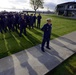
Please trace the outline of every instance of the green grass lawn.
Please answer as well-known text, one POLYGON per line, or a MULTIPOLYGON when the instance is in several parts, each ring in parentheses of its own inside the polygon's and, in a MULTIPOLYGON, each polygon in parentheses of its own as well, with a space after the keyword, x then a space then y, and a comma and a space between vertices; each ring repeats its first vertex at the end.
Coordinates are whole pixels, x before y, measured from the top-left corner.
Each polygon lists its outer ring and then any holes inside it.
POLYGON ((76 75, 76 52, 75 54, 65 61, 58 66, 54 69, 46 74, 47 75, 76 75))

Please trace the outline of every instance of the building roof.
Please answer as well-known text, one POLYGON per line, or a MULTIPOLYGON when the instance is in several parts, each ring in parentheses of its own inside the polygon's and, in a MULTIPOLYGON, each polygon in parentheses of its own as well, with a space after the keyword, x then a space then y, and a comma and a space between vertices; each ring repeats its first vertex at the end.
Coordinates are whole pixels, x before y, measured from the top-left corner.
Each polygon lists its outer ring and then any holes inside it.
POLYGON ((57 6, 61 5, 70 4, 76 4, 76 2, 65 2, 67 3, 58 4, 57 6))

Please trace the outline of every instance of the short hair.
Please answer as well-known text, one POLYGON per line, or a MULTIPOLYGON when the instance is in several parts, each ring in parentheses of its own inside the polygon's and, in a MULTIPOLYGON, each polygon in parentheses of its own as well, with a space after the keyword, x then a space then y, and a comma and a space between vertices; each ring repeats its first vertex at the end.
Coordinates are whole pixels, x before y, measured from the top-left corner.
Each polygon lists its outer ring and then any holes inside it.
POLYGON ((50 18, 45 19, 48 21, 49 21, 53 20, 50 18))

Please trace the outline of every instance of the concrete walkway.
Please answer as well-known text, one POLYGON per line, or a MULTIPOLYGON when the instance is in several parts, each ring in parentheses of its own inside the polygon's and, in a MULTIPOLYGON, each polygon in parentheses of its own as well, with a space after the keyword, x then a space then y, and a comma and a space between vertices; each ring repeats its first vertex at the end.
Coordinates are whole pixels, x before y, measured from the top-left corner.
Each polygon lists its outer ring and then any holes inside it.
POLYGON ((46 73, 54 68, 66 59, 72 55, 76 52, 76 31, 74 32, 73 32, 64 36, 58 38, 51 41, 50 40, 50 44, 51 50, 49 50, 45 48, 45 53, 41 51, 40 46, 40 45, 33 47, 27 50, 22 51, 18 53, 14 54, 11 56, 10 56, 0 59, 0 75, 42 75, 46 74, 46 73))

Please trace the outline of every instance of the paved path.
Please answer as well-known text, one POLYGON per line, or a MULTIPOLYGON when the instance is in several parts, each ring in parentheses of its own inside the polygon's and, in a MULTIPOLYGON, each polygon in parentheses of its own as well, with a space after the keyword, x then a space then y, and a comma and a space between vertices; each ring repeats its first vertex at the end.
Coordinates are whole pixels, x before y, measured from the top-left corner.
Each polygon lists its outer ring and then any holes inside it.
POLYGON ((14 54, 11 56, 10 56, 0 59, 0 75, 42 75, 46 74, 46 73, 54 68, 66 59, 72 55, 76 52, 76 31, 74 32, 73 32, 69 34, 58 38, 51 41, 50 40, 50 44, 51 50, 47 50, 45 47, 45 53, 40 50, 40 45, 33 47, 27 50, 22 51, 18 53, 14 54))

